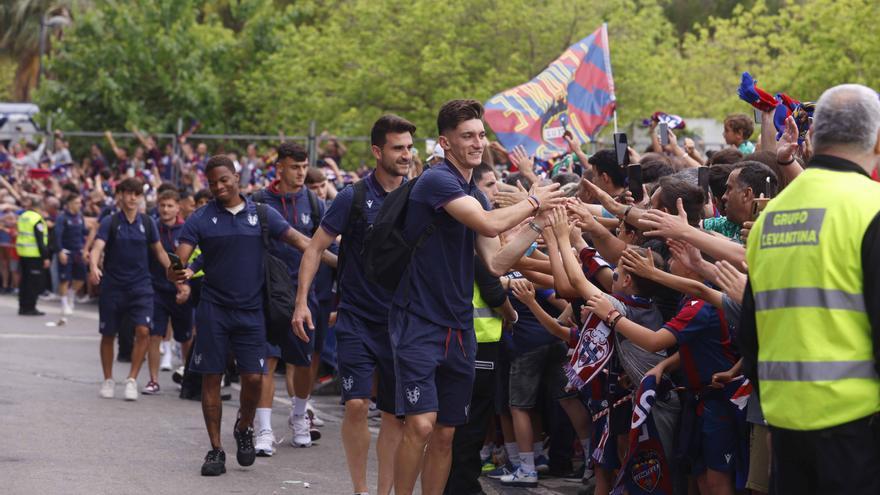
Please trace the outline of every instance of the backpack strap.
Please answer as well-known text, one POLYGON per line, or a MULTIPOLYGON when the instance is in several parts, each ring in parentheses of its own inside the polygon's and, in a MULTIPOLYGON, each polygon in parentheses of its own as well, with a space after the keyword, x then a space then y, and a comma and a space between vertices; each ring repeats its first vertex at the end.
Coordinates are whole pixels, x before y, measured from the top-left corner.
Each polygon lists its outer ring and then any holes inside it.
POLYGON ((269 241, 268 224, 268 214, 267 210, 268 206, 264 203, 256 202, 256 208, 258 220, 260 225, 262 242, 264 249, 268 251, 270 247, 269 241))
POLYGON ((264 203, 264 191, 263 189, 259 189, 251 194, 251 198, 253 202, 258 203, 264 203))
POLYGON ((147 254, 147 259, 149 260, 151 256, 151 244, 149 240, 149 236, 155 227, 153 218, 147 214, 138 214, 145 229, 144 233, 145 237, 147 254))
POLYGON ((122 211, 117 211, 111 215, 110 231, 109 232, 105 250, 111 246, 115 241, 118 229, 120 224, 120 220, 119 216, 122 211))
POLYGON ((354 227, 360 220, 364 218, 364 210, 363 206, 366 198, 366 184, 364 179, 356 183, 352 186, 353 190, 353 198, 349 213, 349 217, 344 234, 350 235, 354 227))
POLYGON ((312 225, 310 235, 311 233, 312 237, 317 230, 321 221, 321 216, 319 210, 318 202, 318 198, 316 194, 312 191, 306 187, 306 192, 309 200, 310 208, 310 214, 312 225))

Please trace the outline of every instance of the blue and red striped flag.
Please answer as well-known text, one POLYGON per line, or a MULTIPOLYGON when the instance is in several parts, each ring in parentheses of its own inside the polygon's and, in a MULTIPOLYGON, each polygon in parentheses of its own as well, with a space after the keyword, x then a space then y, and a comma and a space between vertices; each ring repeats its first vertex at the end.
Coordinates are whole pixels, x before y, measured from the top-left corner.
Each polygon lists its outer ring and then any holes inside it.
POLYGON ((568 151, 568 146, 562 135, 568 130, 579 142, 588 142, 594 139, 601 129, 612 119, 616 106, 607 32, 607 27, 604 23, 599 29, 569 48, 531 81, 495 95, 485 105, 485 119, 504 147, 510 150, 519 145, 523 146, 529 154, 545 160, 568 151))

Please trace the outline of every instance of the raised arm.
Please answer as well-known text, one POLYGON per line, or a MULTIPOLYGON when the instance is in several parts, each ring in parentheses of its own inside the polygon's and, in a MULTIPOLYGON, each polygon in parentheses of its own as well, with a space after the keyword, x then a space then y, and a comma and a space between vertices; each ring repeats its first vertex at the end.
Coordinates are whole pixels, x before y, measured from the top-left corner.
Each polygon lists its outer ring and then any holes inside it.
POLYGON ((627 249, 621 256, 621 265, 625 270, 673 289, 696 298, 705 300, 715 307, 720 308, 722 304, 722 293, 711 288, 697 281, 672 274, 656 268, 651 260, 652 254, 648 249, 649 257, 643 257, 633 249, 627 249))
POLYGON ((677 340, 675 336, 670 330, 663 328, 656 331, 643 326, 622 316, 614 323, 616 316, 612 315, 613 306, 604 295, 594 295, 587 300, 586 308, 602 319, 636 345, 650 352, 657 352, 671 347, 676 344, 677 340), (607 321, 608 315, 612 316, 612 321, 607 321))
POLYGON ((513 206, 486 211, 482 206, 479 201, 471 196, 462 196, 451 201, 443 207, 448 214, 481 236, 490 238, 495 237, 517 225, 537 211, 546 211, 564 203, 565 199, 562 192, 558 190, 560 185, 555 183, 545 186, 533 186, 529 197, 513 206))
POLYGON ((580 297, 586 300, 595 295, 603 295, 602 291, 590 282, 584 274, 580 262, 572 251, 570 244, 570 229, 565 211, 561 209, 558 209, 554 212, 553 229, 559 248, 559 253, 569 282, 580 297))
POLYGON ((549 315, 537 301, 535 289, 531 282, 521 279, 511 280, 511 289, 515 297, 522 303, 529 308, 541 325, 550 333, 560 339, 567 342, 570 337, 569 329, 559 323, 556 319, 549 315))
MULTIPOLYGON (((310 238, 290 226, 282 235, 280 240, 304 253, 309 244, 310 238)), ((331 252, 325 249, 321 254, 320 258, 323 263, 333 268, 337 268, 337 256, 331 252)))

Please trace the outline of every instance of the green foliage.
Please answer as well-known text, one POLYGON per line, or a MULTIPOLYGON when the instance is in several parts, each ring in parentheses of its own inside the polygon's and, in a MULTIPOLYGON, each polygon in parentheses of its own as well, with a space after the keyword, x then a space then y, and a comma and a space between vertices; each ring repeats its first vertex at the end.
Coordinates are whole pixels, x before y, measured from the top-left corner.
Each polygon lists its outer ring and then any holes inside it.
POLYGON ((444 2, 401 0, 99 0, 86 12, 78 13, 49 65, 51 78, 37 96, 44 110, 58 111, 58 126, 85 129, 120 129, 134 125, 152 131, 173 131, 177 118, 201 120, 204 131, 304 135, 311 121, 340 136, 367 135, 372 122, 382 113, 395 112, 415 122, 422 138, 434 135, 437 108, 449 98, 470 97, 482 100, 534 77, 567 48, 607 21, 620 121, 623 126, 660 110, 688 116, 723 118, 728 112, 749 112, 736 94, 741 72, 748 70, 772 93, 785 91, 797 99, 814 100, 827 87, 844 82, 860 82, 877 87, 880 82, 879 47, 864 27, 880 22, 880 3, 869 0, 758 0, 743 2, 692 0, 542 0, 452 0, 444 2))

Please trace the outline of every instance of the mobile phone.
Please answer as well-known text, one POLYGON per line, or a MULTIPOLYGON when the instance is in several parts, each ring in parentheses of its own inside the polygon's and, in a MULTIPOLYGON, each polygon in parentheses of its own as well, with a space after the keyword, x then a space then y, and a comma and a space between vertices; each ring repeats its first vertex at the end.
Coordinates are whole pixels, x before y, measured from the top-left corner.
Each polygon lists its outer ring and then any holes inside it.
POLYGON ((699 187, 703 190, 704 194, 704 200, 707 204, 709 200, 709 167, 700 167, 698 170, 698 181, 699 187))
POLYGON ((628 184, 629 190, 631 193, 635 202, 639 203, 644 200, 644 195, 642 179, 642 168, 640 164, 632 164, 627 167, 628 184))
POLYGON ((176 271, 183 270, 184 268, 180 258, 175 253, 167 252, 171 265, 172 269, 176 271))
POLYGON ((628 163, 628 141, 626 133, 615 133, 613 136, 617 159, 618 165, 623 166, 628 163))
POLYGON ((754 110, 754 122, 760 124, 762 121, 762 111, 756 108, 754 110))
POLYGON ((770 199, 768 198, 756 198, 753 200, 752 213, 752 219, 756 220, 760 214, 766 207, 770 199))
POLYGON ((659 125, 659 133, 660 143, 663 147, 669 145, 668 123, 662 122, 659 125))

